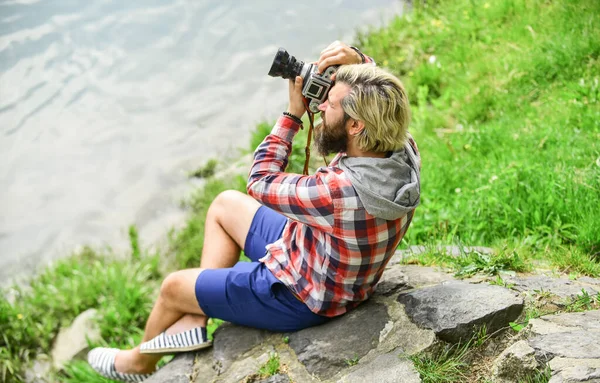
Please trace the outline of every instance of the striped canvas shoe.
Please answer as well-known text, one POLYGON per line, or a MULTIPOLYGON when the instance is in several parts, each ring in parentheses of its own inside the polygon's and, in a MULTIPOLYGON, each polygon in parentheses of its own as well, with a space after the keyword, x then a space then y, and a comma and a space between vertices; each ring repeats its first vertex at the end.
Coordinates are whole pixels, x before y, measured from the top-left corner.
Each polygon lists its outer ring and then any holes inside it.
POLYGON ((94 370, 95 370, 101 375, 107 378, 125 382, 141 382, 150 377, 153 374, 133 374, 117 372, 114 365, 116 354, 121 350, 114 348, 95 348, 88 353, 88 362, 94 370))
POLYGON ((142 343, 140 346, 140 353, 145 354, 166 354, 191 351, 202 349, 211 346, 212 342, 208 339, 207 332, 205 327, 197 327, 178 334, 168 335, 164 332, 147 342, 142 343))

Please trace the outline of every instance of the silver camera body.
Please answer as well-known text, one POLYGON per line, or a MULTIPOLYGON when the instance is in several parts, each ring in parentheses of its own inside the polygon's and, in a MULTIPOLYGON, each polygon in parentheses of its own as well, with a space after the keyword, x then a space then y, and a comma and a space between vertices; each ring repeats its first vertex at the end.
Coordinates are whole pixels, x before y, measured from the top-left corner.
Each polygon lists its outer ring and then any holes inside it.
POLYGON ((318 73, 318 69, 317 65, 298 60, 287 52, 284 48, 280 48, 276 54, 268 74, 270 76, 294 80, 297 75, 303 77, 303 86, 302 93, 309 103, 309 110, 314 113, 319 112, 318 106, 326 100, 328 93, 333 85, 333 82, 331 78, 340 65, 329 66, 322 74, 318 73))
POLYGON ((321 75, 317 71, 317 66, 313 64, 304 64, 301 76, 303 79, 303 87, 302 92, 303 96, 309 99, 309 108, 311 112, 315 113, 319 112, 318 106, 323 103, 327 99, 329 91, 333 85, 332 76, 337 70, 338 66, 330 66, 321 75))

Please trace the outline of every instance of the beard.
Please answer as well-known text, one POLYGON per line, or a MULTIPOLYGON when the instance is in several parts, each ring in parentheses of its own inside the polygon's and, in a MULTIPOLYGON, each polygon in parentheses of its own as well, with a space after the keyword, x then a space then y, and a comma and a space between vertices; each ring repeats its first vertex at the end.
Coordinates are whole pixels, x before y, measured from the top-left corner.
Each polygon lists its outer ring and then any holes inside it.
POLYGON ((314 145, 318 153, 322 156, 326 156, 332 153, 344 152, 347 151, 348 141, 348 134, 345 127, 348 118, 347 116, 331 124, 328 124, 325 119, 324 113, 322 116, 322 122, 314 128, 314 145))

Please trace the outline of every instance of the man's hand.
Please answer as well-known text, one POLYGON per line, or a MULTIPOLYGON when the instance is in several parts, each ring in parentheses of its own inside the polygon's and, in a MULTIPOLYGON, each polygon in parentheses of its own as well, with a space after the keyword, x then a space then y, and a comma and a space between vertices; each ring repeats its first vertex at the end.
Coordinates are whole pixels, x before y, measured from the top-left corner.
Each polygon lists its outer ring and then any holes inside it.
POLYGON ((296 76, 295 81, 289 80, 289 104, 287 112, 301 119, 305 112, 304 95, 303 97, 302 92, 303 80, 301 76, 296 76))
POLYGON ((335 41, 322 51, 320 56, 317 62, 319 73, 323 73, 328 66, 335 65, 358 64, 362 63, 362 59, 358 52, 357 52, 344 43, 339 41, 335 41))

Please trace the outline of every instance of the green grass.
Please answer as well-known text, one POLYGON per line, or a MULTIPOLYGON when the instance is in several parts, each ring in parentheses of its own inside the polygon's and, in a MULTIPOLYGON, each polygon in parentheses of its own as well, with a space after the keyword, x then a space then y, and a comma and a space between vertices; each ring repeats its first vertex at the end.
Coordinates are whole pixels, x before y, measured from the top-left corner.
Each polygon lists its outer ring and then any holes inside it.
POLYGON ((87 248, 80 253, 62 260, 35 277, 27 288, 14 288, 15 299, 13 304, 4 296, 0 297, 0 352, 2 356, 0 360, 0 377, 7 382, 23 380, 22 370, 25 365, 38 354, 48 354, 53 340, 61 326, 67 325, 80 313, 90 308, 96 308, 102 319, 99 323, 102 336, 109 345, 128 347, 135 345, 140 339, 143 326, 148 316, 160 282, 159 259, 157 255, 145 255, 135 259, 129 257, 120 259, 108 254, 100 253, 87 248))
POLYGON ((532 266, 525 256, 521 255, 521 251, 518 249, 505 247, 492 254, 486 254, 476 251, 466 251, 468 250, 460 245, 461 253, 456 256, 447 254, 445 250, 429 244, 422 253, 407 256, 400 261, 404 264, 417 264, 429 266, 440 266, 453 269, 457 278, 464 278, 472 276, 478 273, 490 275, 498 275, 500 272, 509 270, 522 272, 531 270, 532 266))
POLYGON ((463 345, 446 346, 441 352, 436 355, 424 354, 419 354, 408 357, 414 364, 415 368, 419 374, 422 382, 427 383, 441 383, 460 382, 465 381, 466 375, 468 371, 468 365, 466 360, 470 345, 468 343, 463 345))
POLYGON ((599 276, 600 232, 596 227, 600 219, 600 125, 599 83, 600 25, 595 20, 600 11, 600 3, 594 0, 574 2, 551 2, 536 0, 506 0, 492 1, 458 0, 436 2, 424 5, 417 1, 414 11, 405 17, 396 19, 388 27, 359 36, 358 46, 402 78, 407 86, 413 110, 412 132, 419 145, 422 157, 422 201, 406 238, 408 243, 449 243, 457 239, 465 245, 486 245, 500 248, 514 243, 527 248, 530 258, 549 258, 557 268, 593 276, 599 276))
POLYGON ((216 169, 219 163, 216 159, 209 159, 204 165, 189 173, 187 177, 204 178, 209 178, 215 175, 216 169))
POLYGON ((579 312, 600 309, 600 292, 595 295, 591 295, 584 289, 582 289, 580 294, 579 294, 568 302, 565 308, 565 312, 579 312))

